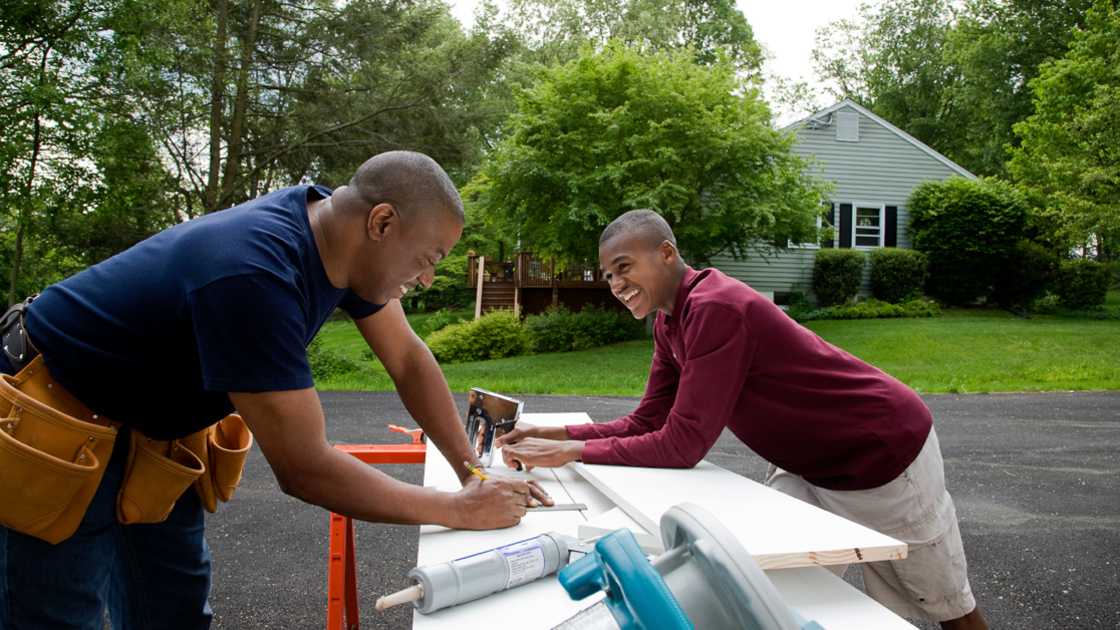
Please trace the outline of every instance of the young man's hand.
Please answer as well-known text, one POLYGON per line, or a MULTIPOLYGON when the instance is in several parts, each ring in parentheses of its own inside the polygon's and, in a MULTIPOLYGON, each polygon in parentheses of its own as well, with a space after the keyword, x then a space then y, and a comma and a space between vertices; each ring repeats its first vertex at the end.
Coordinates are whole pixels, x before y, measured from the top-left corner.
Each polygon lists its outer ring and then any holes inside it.
POLYGON ((494 441, 494 449, 503 448, 508 444, 512 444, 520 441, 526 438, 538 438, 552 440, 568 440, 568 433, 565 427, 536 426, 522 422, 518 422, 515 429, 507 434, 503 434, 494 441))
POLYGON ((502 448, 503 459, 508 467, 529 470, 537 466, 549 468, 555 468, 581 459, 584 442, 572 440, 561 440, 533 437, 528 437, 507 445, 502 448))

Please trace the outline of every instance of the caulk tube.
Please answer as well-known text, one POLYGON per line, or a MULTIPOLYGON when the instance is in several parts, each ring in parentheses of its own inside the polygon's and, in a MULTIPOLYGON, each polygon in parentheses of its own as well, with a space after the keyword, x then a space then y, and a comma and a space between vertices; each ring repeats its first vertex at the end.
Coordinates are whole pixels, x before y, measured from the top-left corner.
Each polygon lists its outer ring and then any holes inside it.
POLYGON ((521 585, 558 571, 567 565, 569 554, 568 545, 560 534, 548 533, 512 544, 441 564, 413 568, 408 577, 423 589, 423 597, 411 603, 421 614, 428 614, 444 608, 479 599, 494 593, 521 585))

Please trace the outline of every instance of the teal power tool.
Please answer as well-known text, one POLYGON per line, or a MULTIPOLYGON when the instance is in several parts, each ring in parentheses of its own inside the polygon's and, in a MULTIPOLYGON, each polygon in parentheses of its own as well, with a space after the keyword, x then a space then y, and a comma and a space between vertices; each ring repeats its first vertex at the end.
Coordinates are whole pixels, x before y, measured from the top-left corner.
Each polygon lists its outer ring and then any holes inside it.
POLYGON ((607 591, 606 598, 553 629, 560 630, 824 630, 819 624, 805 620, 787 605, 763 571, 732 534, 710 514, 698 506, 686 503, 670 508, 661 519, 662 538, 666 552, 650 561, 641 551, 632 533, 623 528, 599 540, 593 551, 563 569, 559 575, 560 582, 574 600, 583 599, 601 591, 607 591))

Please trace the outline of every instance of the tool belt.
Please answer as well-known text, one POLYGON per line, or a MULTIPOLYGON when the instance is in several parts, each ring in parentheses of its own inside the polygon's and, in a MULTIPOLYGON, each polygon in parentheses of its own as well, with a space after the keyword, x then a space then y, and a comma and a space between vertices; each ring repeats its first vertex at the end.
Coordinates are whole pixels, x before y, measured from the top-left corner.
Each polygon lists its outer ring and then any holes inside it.
MULTIPOLYGON (((0 381, 0 525, 57 544, 75 533, 103 477, 121 424, 95 414, 51 377, 40 355, 36 357, 14 377, 3 375, 0 381)), ((238 483, 253 438, 241 417, 233 413, 211 427, 180 439, 165 441, 149 439, 133 428, 124 479, 118 492, 116 510, 120 523, 157 523, 165 520, 184 491, 193 485, 205 510, 215 513, 218 501, 228 502, 238 483)))

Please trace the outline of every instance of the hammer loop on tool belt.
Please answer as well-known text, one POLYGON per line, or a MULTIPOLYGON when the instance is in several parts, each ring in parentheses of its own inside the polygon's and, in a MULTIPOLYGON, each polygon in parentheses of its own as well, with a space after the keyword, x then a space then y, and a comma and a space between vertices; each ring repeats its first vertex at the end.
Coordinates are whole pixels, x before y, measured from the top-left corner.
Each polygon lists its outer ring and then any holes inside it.
MULTIPOLYGON (((75 533, 102 479, 121 425, 95 413, 53 379, 39 354, 14 377, 4 374, 0 380, 0 525, 57 544, 75 533)), ((168 441, 152 440, 132 427, 124 480, 117 496, 117 519, 124 524, 161 522, 169 515, 180 495, 192 484, 206 510, 216 512, 217 501, 229 501, 239 481, 253 437, 241 417, 233 413, 212 426, 185 437, 168 441)))
POLYGON ((25 333, 24 326, 24 316, 28 305, 32 303, 38 294, 26 298, 23 302, 14 305, 8 309, 0 319, 0 334, 4 352, 7 359, 14 369, 18 372, 27 366, 39 353, 25 333))

